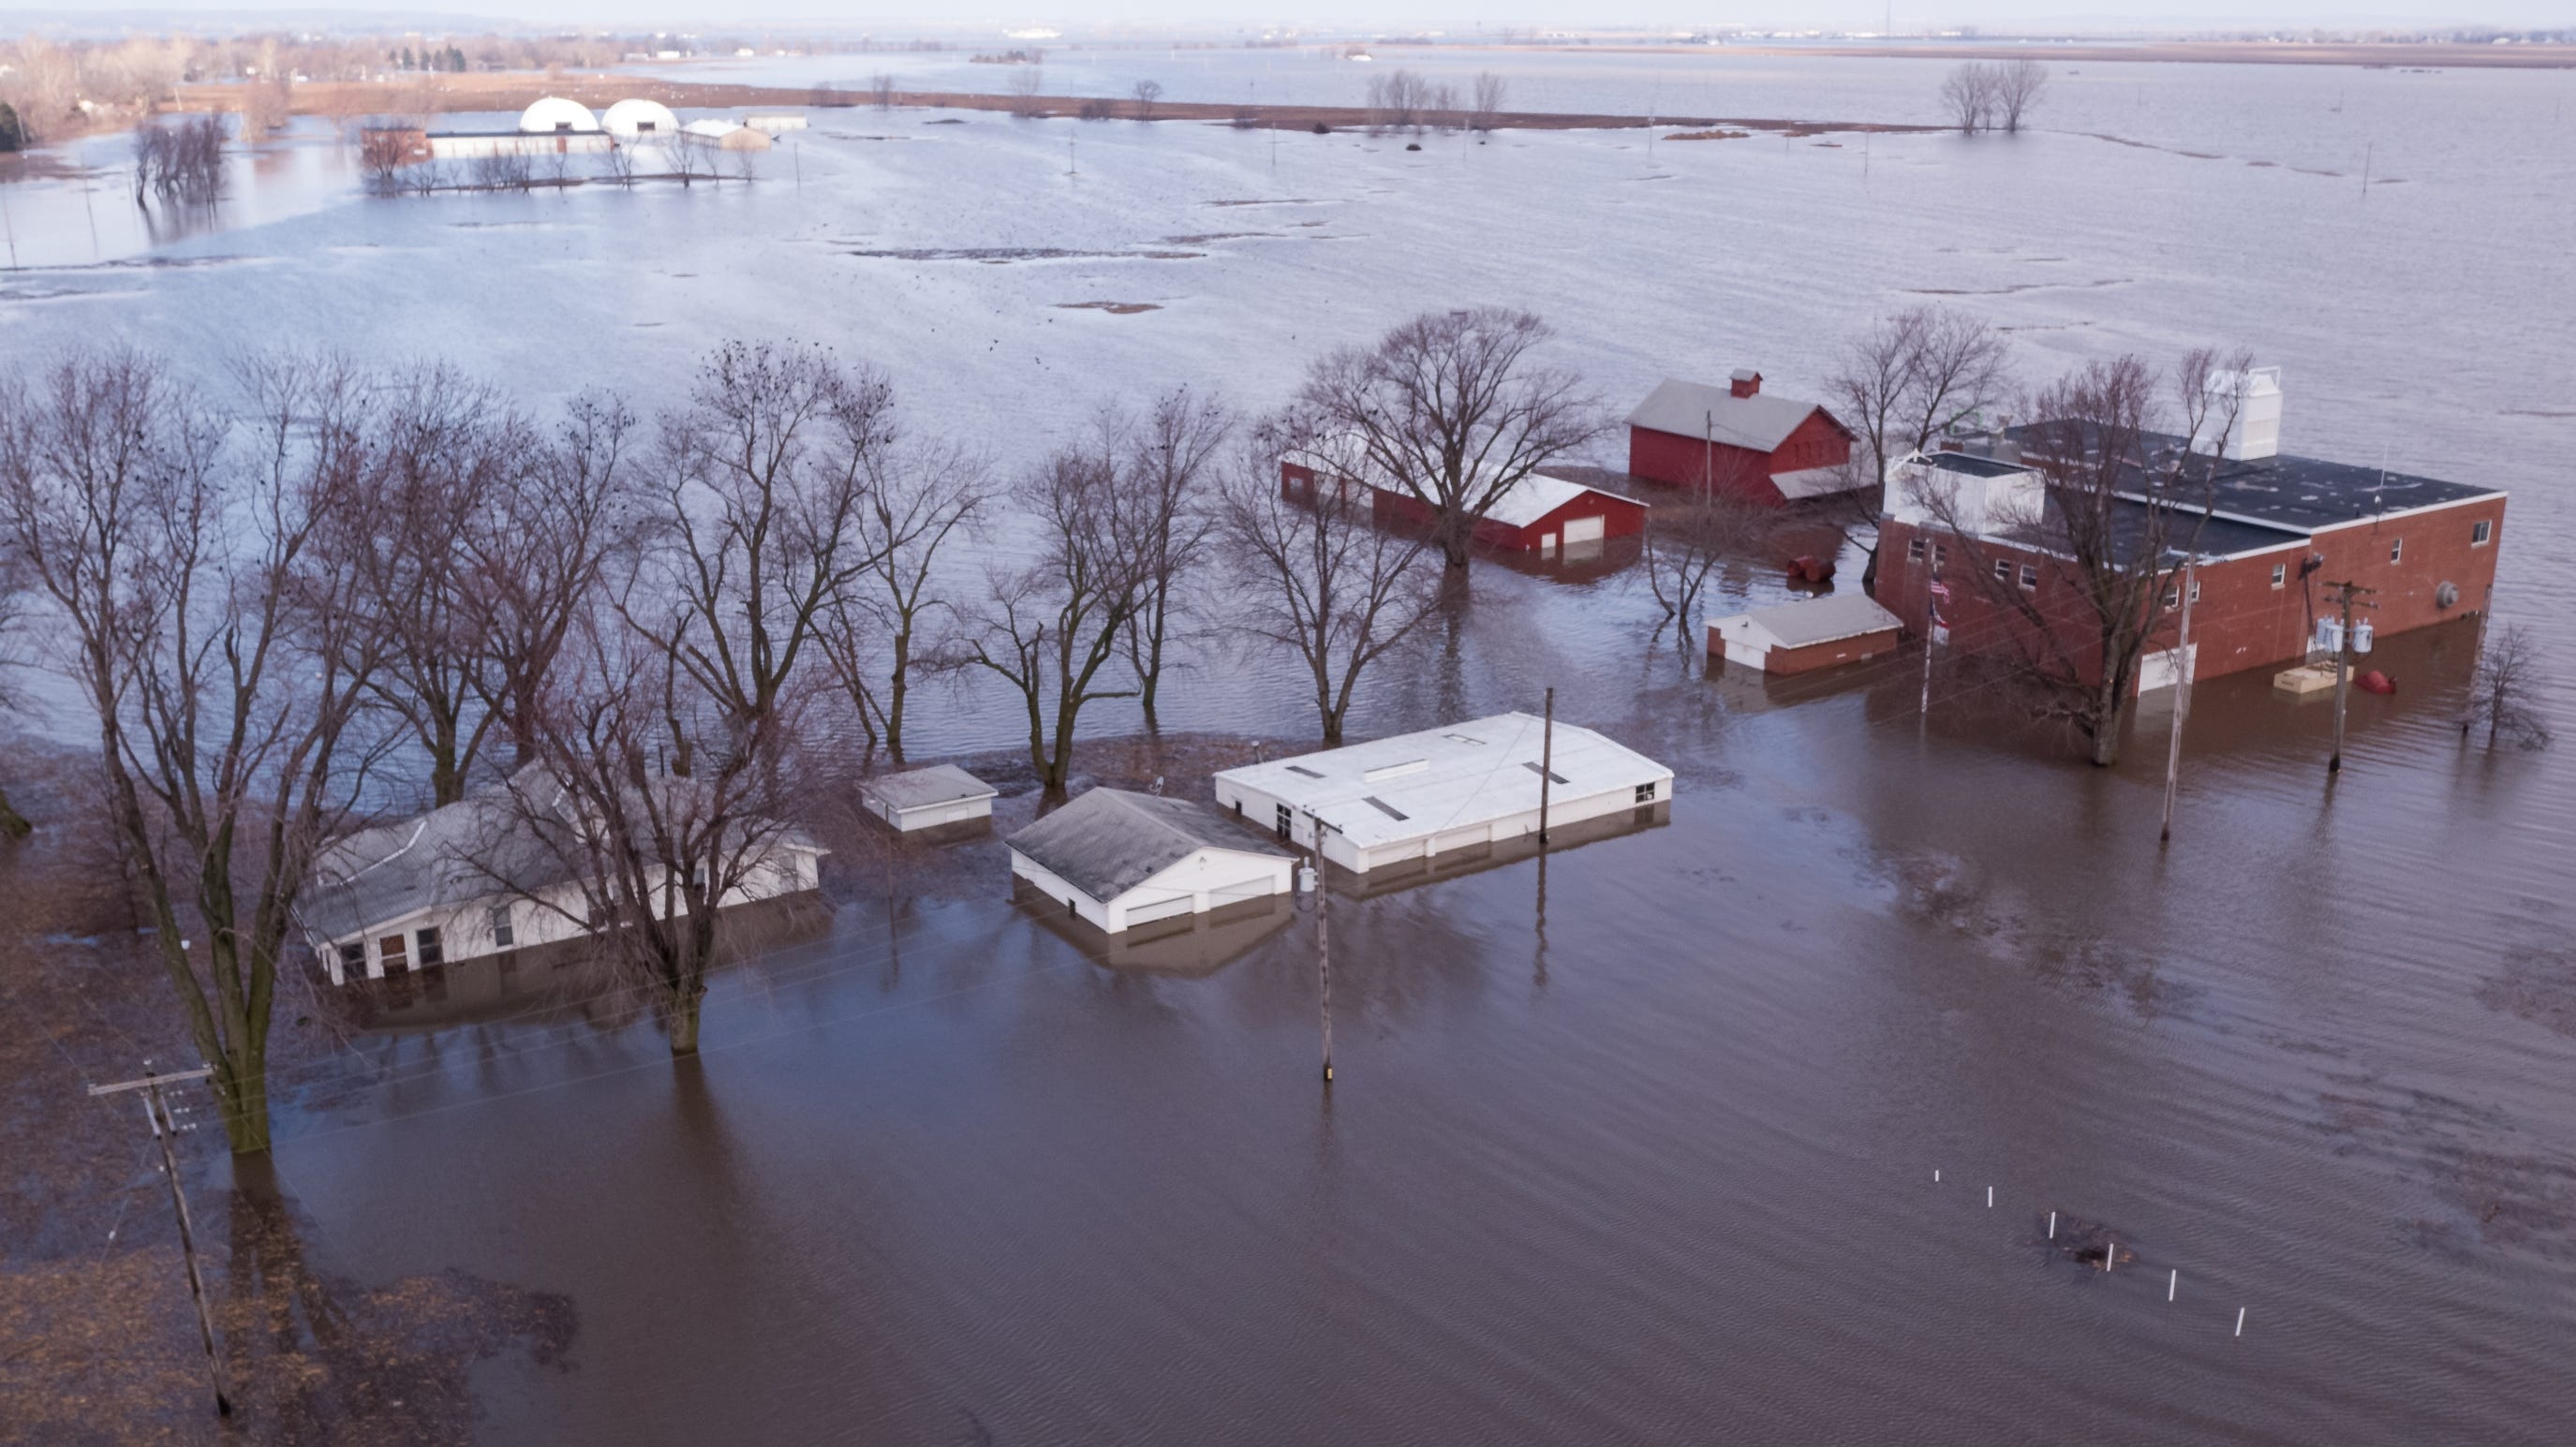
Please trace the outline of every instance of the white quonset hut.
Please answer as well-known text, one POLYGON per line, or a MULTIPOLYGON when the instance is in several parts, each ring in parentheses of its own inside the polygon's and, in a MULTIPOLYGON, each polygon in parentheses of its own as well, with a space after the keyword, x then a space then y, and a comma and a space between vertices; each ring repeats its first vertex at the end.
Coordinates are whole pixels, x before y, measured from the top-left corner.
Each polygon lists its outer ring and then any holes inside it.
POLYGON ((941 765, 865 780, 859 788, 865 810, 902 832, 977 820, 989 820, 997 789, 954 765, 941 765))
MULTIPOLYGON (((1312 847, 1321 821, 1325 858, 1355 873, 1538 832, 1545 723, 1539 715, 1513 712, 1350 746, 1217 772, 1213 780, 1218 805, 1246 823, 1271 829, 1279 838, 1312 847)), ((1554 725, 1546 822, 1552 828, 1647 807, 1670 799, 1673 771, 1589 729, 1561 723, 1554 725)))
POLYGON ((587 107, 564 97, 548 96, 533 103, 523 111, 518 124, 519 132, 534 134, 566 134, 599 132, 601 128, 599 121, 587 107))
POLYGON ((1012 874, 1049 899, 1063 901, 1072 914, 1112 935, 1137 925, 1289 892, 1294 859, 1237 828, 1203 803, 1102 788, 1085 793, 1009 838, 1012 874))
POLYGON ((613 103, 601 117, 601 126, 610 134, 624 140, 671 137, 681 130, 681 123, 673 112, 660 102, 645 98, 626 98, 613 103))

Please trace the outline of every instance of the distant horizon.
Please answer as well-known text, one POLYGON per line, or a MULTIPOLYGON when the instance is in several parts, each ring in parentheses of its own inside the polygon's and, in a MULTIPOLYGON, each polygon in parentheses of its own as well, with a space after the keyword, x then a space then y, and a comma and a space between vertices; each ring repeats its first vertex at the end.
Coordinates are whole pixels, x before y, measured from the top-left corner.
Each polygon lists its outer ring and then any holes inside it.
POLYGON ((667 31, 731 37, 775 31, 853 38, 872 32, 970 36, 1040 28, 1091 36, 1117 31, 1214 36, 1285 30, 1373 35, 1432 34, 1454 41, 1532 30, 1599 36, 1626 30, 1677 33, 1752 29, 1784 33, 1930 35, 1977 28, 1995 39, 2124 35, 2167 39, 2280 31, 2526 31, 2576 28, 2576 6, 2561 0, 2488 0, 2466 15, 2436 7, 2354 7, 2281 0, 2254 10, 2199 0, 2088 11, 2059 0, 1978 0, 1890 6, 1860 0, 1821 6, 1640 0, 1615 15, 1583 14, 1558 0, 1399 0, 1391 7, 1346 0, 1310 0, 1256 15, 1226 14, 1206 0, 1135 0, 1007 10, 985 15, 925 13, 917 0, 755 0, 757 10, 737 16, 709 14, 701 0, 534 0, 513 15, 392 0, 343 0, 301 5, 243 5, 217 0, 164 0, 154 4, 74 4, 13 10, 2 36, 33 32, 143 30, 180 26, 250 29, 309 27, 511 31, 571 26, 620 33, 667 31))

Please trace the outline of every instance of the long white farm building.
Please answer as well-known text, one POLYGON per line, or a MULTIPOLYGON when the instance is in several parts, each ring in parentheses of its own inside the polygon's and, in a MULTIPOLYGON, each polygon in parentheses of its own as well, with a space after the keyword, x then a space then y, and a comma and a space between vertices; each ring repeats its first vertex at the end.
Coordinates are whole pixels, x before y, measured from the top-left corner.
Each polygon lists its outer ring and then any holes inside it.
POLYGON ((1671 797, 1672 770, 1589 729, 1557 723, 1549 749, 1541 716, 1513 712, 1345 747, 1221 771, 1213 776, 1219 808, 1301 846, 1314 847, 1320 822, 1324 858, 1355 873, 1537 833, 1540 823, 1542 752, 1548 752, 1547 823, 1550 829, 1652 806, 1671 797))

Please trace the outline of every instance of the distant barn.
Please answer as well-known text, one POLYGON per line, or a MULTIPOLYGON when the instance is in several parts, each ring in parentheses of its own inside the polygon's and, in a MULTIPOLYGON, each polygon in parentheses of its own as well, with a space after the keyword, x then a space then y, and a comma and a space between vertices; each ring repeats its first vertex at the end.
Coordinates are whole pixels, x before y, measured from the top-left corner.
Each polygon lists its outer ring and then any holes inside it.
POLYGON ((1877 485, 1877 478, 1856 476, 1848 466, 1855 434, 1820 404, 1763 392, 1760 372, 1739 368, 1724 388, 1669 378, 1654 389, 1629 417, 1629 472, 1637 477, 1667 485, 1728 492, 1774 506, 1877 485))

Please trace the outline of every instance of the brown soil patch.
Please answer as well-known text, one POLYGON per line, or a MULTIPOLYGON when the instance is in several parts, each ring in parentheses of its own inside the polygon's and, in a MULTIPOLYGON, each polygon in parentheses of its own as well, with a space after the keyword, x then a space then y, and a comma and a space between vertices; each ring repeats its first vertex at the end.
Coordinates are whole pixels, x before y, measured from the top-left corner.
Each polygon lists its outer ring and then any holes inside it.
POLYGON ((1706 130, 1683 132, 1666 135, 1662 139, 1669 141, 1694 141, 1727 140, 1749 138, 1750 132, 1739 130, 1712 129, 1706 130))

